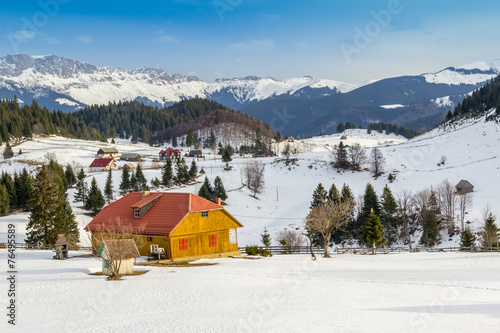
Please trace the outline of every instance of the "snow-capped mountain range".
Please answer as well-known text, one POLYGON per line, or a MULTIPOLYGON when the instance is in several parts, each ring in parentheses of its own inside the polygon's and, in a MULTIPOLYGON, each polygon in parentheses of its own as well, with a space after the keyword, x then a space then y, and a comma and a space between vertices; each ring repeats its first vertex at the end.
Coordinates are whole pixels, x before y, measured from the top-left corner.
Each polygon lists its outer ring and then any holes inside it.
POLYGON ((251 76, 205 82, 196 77, 165 73, 162 69, 147 67, 129 70, 113 67, 99 67, 83 62, 54 55, 42 56, 31 56, 23 54, 0 56, 0 98, 12 98, 15 94, 21 103, 30 103, 35 98, 40 105, 52 110, 74 111, 89 105, 130 100, 136 100, 150 105, 167 106, 179 101, 197 97, 211 99, 229 107, 249 114, 291 135, 313 135, 321 132, 332 133, 339 122, 350 121, 364 126, 370 122, 380 121, 397 123, 417 129, 434 126, 442 120, 443 113, 452 108, 469 93, 500 73, 500 60, 476 62, 458 67, 449 67, 438 72, 412 76, 404 76, 379 80, 371 80, 358 84, 350 84, 337 81, 306 76, 284 80, 251 76), (279 125, 280 114, 293 114, 293 118, 287 119, 279 125))
POLYGON ((0 57, 0 97, 11 97, 15 94, 23 101, 30 102, 29 98, 38 99, 52 97, 52 107, 70 111, 89 105, 128 100, 139 100, 149 104, 168 105, 181 100, 198 97, 218 100, 231 107, 235 107, 281 95, 300 96, 305 99, 353 90, 356 86, 331 80, 317 79, 308 76, 283 80, 250 76, 243 78, 220 79, 210 83, 203 81, 196 77, 177 74, 171 75, 160 69, 148 67, 130 70, 113 67, 99 67, 80 61, 51 55, 47 56, 31 56, 23 54, 0 57), (317 92, 308 97, 308 90, 317 92))

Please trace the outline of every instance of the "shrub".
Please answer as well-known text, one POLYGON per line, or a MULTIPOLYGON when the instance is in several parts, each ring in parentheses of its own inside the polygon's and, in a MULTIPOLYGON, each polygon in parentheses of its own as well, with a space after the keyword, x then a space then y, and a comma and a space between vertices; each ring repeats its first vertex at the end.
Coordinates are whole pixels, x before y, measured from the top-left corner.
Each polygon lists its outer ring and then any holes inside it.
POLYGON ((264 257, 272 257, 272 253, 266 249, 262 247, 259 247, 255 245, 248 246, 247 244, 245 251, 247 255, 251 255, 253 256, 258 255, 264 257))

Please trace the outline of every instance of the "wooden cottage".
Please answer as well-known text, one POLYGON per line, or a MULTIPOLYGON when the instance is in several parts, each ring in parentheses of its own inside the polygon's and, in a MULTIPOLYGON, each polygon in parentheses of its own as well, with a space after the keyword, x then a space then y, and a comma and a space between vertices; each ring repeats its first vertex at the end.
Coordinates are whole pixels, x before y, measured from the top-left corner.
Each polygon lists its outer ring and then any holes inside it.
POLYGON ((133 274, 134 270, 134 259, 140 256, 138 249, 133 239, 110 239, 103 241, 98 251, 98 256, 102 258, 102 275, 111 275, 109 268, 109 263, 119 266, 118 273, 120 275, 133 274))
POLYGON ((187 157, 203 158, 203 153, 201 149, 193 149, 191 150, 190 151, 187 157))
POLYGON ((456 193, 458 194, 462 194, 469 193, 474 191, 474 187, 471 183, 466 180, 462 180, 455 186, 456 188, 456 193))
POLYGON ((183 260, 204 257, 222 257, 239 255, 237 239, 237 228, 243 227, 241 223, 222 207, 220 202, 214 203, 190 193, 154 192, 132 192, 104 208, 84 229, 92 232, 93 240, 100 237, 94 237, 95 233, 101 232, 118 219, 126 223, 134 230, 141 230, 139 234, 134 235, 138 240, 139 251, 142 256, 147 256, 152 244, 165 249, 166 258, 183 260))
POLYGON ((159 158, 160 160, 164 160, 168 158, 172 159, 177 158, 177 159, 180 158, 181 153, 180 152, 178 149, 174 149, 171 147, 168 148, 164 150, 162 149, 159 153, 159 158))
POLYGON ((96 155, 99 158, 113 158, 118 157, 118 152, 116 148, 112 147, 108 148, 103 148, 99 149, 96 155))
POLYGON ((120 156, 120 160, 125 161, 140 161, 141 159, 141 158, 140 154, 136 153, 124 153, 120 156))
POLYGON ((136 168, 134 164, 130 163, 127 163, 123 165, 122 169, 128 169, 129 172, 135 171, 136 168))
POLYGON ((106 170, 113 169, 116 167, 115 162, 113 158, 98 158, 93 161, 89 167, 89 171, 92 172, 97 172, 106 170))

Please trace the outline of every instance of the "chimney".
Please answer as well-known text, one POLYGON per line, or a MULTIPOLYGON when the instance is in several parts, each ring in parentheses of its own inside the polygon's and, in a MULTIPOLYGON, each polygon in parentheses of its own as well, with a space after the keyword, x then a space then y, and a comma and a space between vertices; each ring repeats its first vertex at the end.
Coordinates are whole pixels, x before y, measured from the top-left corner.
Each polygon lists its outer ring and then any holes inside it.
POLYGON ((150 194, 150 191, 147 191, 143 190, 142 193, 142 199, 143 199, 150 194))
POLYGON ((216 204, 220 206, 221 204, 221 198, 216 198, 216 204))

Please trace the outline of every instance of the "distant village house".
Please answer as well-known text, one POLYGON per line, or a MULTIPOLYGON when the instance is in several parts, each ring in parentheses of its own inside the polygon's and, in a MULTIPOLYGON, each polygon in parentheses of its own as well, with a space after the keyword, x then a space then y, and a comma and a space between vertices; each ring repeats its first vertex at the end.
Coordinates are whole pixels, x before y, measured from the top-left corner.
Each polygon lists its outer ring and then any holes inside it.
POLYGON ((141 158, 140 154, 136 153, 124 153, 120 156, 120 160, 125 161, 135 161, 137 162, 141 160, 141 158))
POLYGON ((118 152, 116 148, 112 147, 110 148, 103 148, 99 149, 96 155, 99 158, 113 158, 118 157, 118 152))
POLYGON ((458 194, 462 194, 469 193, 474 191, 474 187, 471 183, 466 180, 462 180, 455 186, 456 188, 456 193, 458 194))
POLYGON ((178 149, 174 149, 171 147, 168 148, 164 150, 162 149, 159 153, 159 158, 160 160, 164 160, 168 158, 172 159, 175 158, 177 159, 180 158, 181 153, 180 152, 178 149))
POLYGON ((89 167, 89 171, 92 172, 98 172, 116 168, 115 160, 112 158, 98 158, 93 161, 89 167))
POLYGON ((98 256, 102 258, 102 275, 111 275, 111 271, 108 264, 116 265, 117 268, 119 264, 118 274, 121 275, 134 274, 134 259, 140 256, 138 249, 133 239, 110 239, 103 241, 98 250, 98 256))

